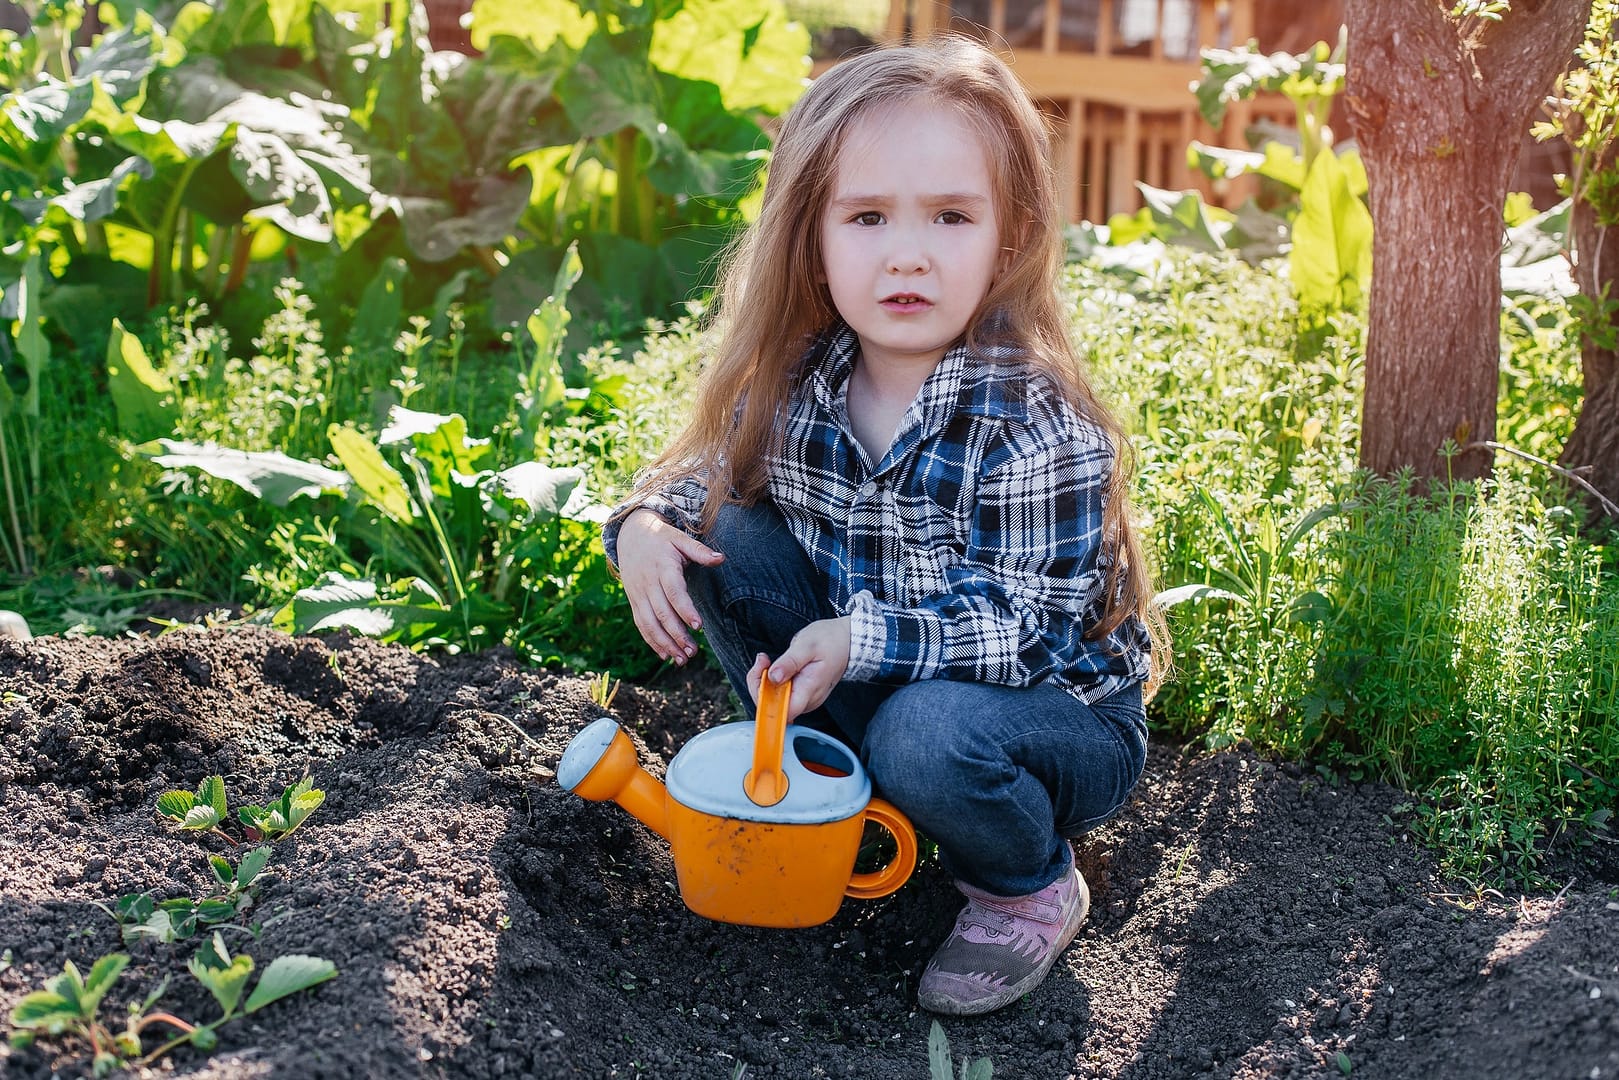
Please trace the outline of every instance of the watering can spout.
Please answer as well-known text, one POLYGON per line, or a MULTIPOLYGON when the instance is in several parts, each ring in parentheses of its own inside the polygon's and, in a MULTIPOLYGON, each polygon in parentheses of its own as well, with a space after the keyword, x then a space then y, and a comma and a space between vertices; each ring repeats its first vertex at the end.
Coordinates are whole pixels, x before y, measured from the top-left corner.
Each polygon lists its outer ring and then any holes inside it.
POLYGON ((615 801, 639 821, 666 840, 670 839, 666 789, 640 765, 633 744, 613 720, 603 717, 593 722, 575 736, 566 749, 557 769, 557 781, 561 787, 591 801, 615 801))

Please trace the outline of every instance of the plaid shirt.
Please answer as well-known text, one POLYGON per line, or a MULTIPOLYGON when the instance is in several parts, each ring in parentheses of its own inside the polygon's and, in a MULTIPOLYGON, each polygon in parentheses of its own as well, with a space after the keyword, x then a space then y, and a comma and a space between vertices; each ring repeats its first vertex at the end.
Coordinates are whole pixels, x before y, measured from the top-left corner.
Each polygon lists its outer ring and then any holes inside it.
MULTIPOLYGON (((770 460, 768 494, 825 580, 833 607, 852 621, 848 680, 899 683, 938 678, 1025 687, 1049 681, 1084 701, 1096 701, 1147 676, 1146 628, 1132 616, 1103 641, 1082 636, 1101 616, 1106 562, 1101 557, 1103 498, 1115 455, 1106 434, 1066 405, 1042 375, 1018 362, 1015 346, 994 346, 980 356, 961 344, 948 351, 905 413, 885 457, 873 467, 851 431, 845 395, 859 346, 854 331, 837 322, 808 351, 789 404, 780 449, 770 460)), ((694 535, 706 492, 700 477, 668 485, 641 504, 694 535)), ((613 561, 622 506, 612 514, 603 537, 613 561)))

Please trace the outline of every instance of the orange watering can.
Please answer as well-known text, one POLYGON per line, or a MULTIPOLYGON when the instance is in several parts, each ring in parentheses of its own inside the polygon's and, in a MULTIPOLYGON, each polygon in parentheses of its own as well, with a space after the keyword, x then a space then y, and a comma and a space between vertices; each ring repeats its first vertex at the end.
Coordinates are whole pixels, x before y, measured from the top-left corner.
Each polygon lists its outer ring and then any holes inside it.
POLYGON ((556 774, 560 786, 592 801, 614 800, 649 828, 670 842, 682 899, 694 913, 722 922, 771 927, 807 927, 832 919, 845 895, 868 900, 895 892, 914 871, 918 848, 913 826, 891 803, 872 797, 870 781, 850 748, 817 730, 785 723, 791 683, 776 684, 764 679, 755 723, 729 723, 695 735, 670 762, 663 786, 639 765, 629 737, 609 718, 598 719, 569 741, 556 774), (870 819, 894 835, 898 852, 885 867, 865 874, 853 871, 865 824, 870 819))

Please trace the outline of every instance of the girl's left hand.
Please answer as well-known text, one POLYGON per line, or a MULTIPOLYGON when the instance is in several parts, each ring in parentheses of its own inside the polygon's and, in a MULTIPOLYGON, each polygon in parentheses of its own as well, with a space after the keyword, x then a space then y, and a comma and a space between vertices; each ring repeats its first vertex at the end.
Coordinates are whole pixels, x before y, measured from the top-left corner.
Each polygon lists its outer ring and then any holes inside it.
POLYGON ((847 668, 851 644, 850 620, 846 617, 816 621, 806 626, 795 635, 787 650, 772 663, 764 653, 760 653, 748 675, 749 688, 757 702, 762 678, 768 677, 775 683, 794 680, 788 706, 788 721, 820 707, 841 680, 847 668))

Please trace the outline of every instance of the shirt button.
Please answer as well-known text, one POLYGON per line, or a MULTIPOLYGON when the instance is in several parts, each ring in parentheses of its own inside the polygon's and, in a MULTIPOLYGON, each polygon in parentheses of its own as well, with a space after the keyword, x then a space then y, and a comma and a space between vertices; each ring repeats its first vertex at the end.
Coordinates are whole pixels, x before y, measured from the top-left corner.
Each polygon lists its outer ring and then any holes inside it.
POLYGON ((863 484, 859 490, 860 495, 868 498, 874 496, 877 492, 878 486, 875 481, 869 480, 863 484))

